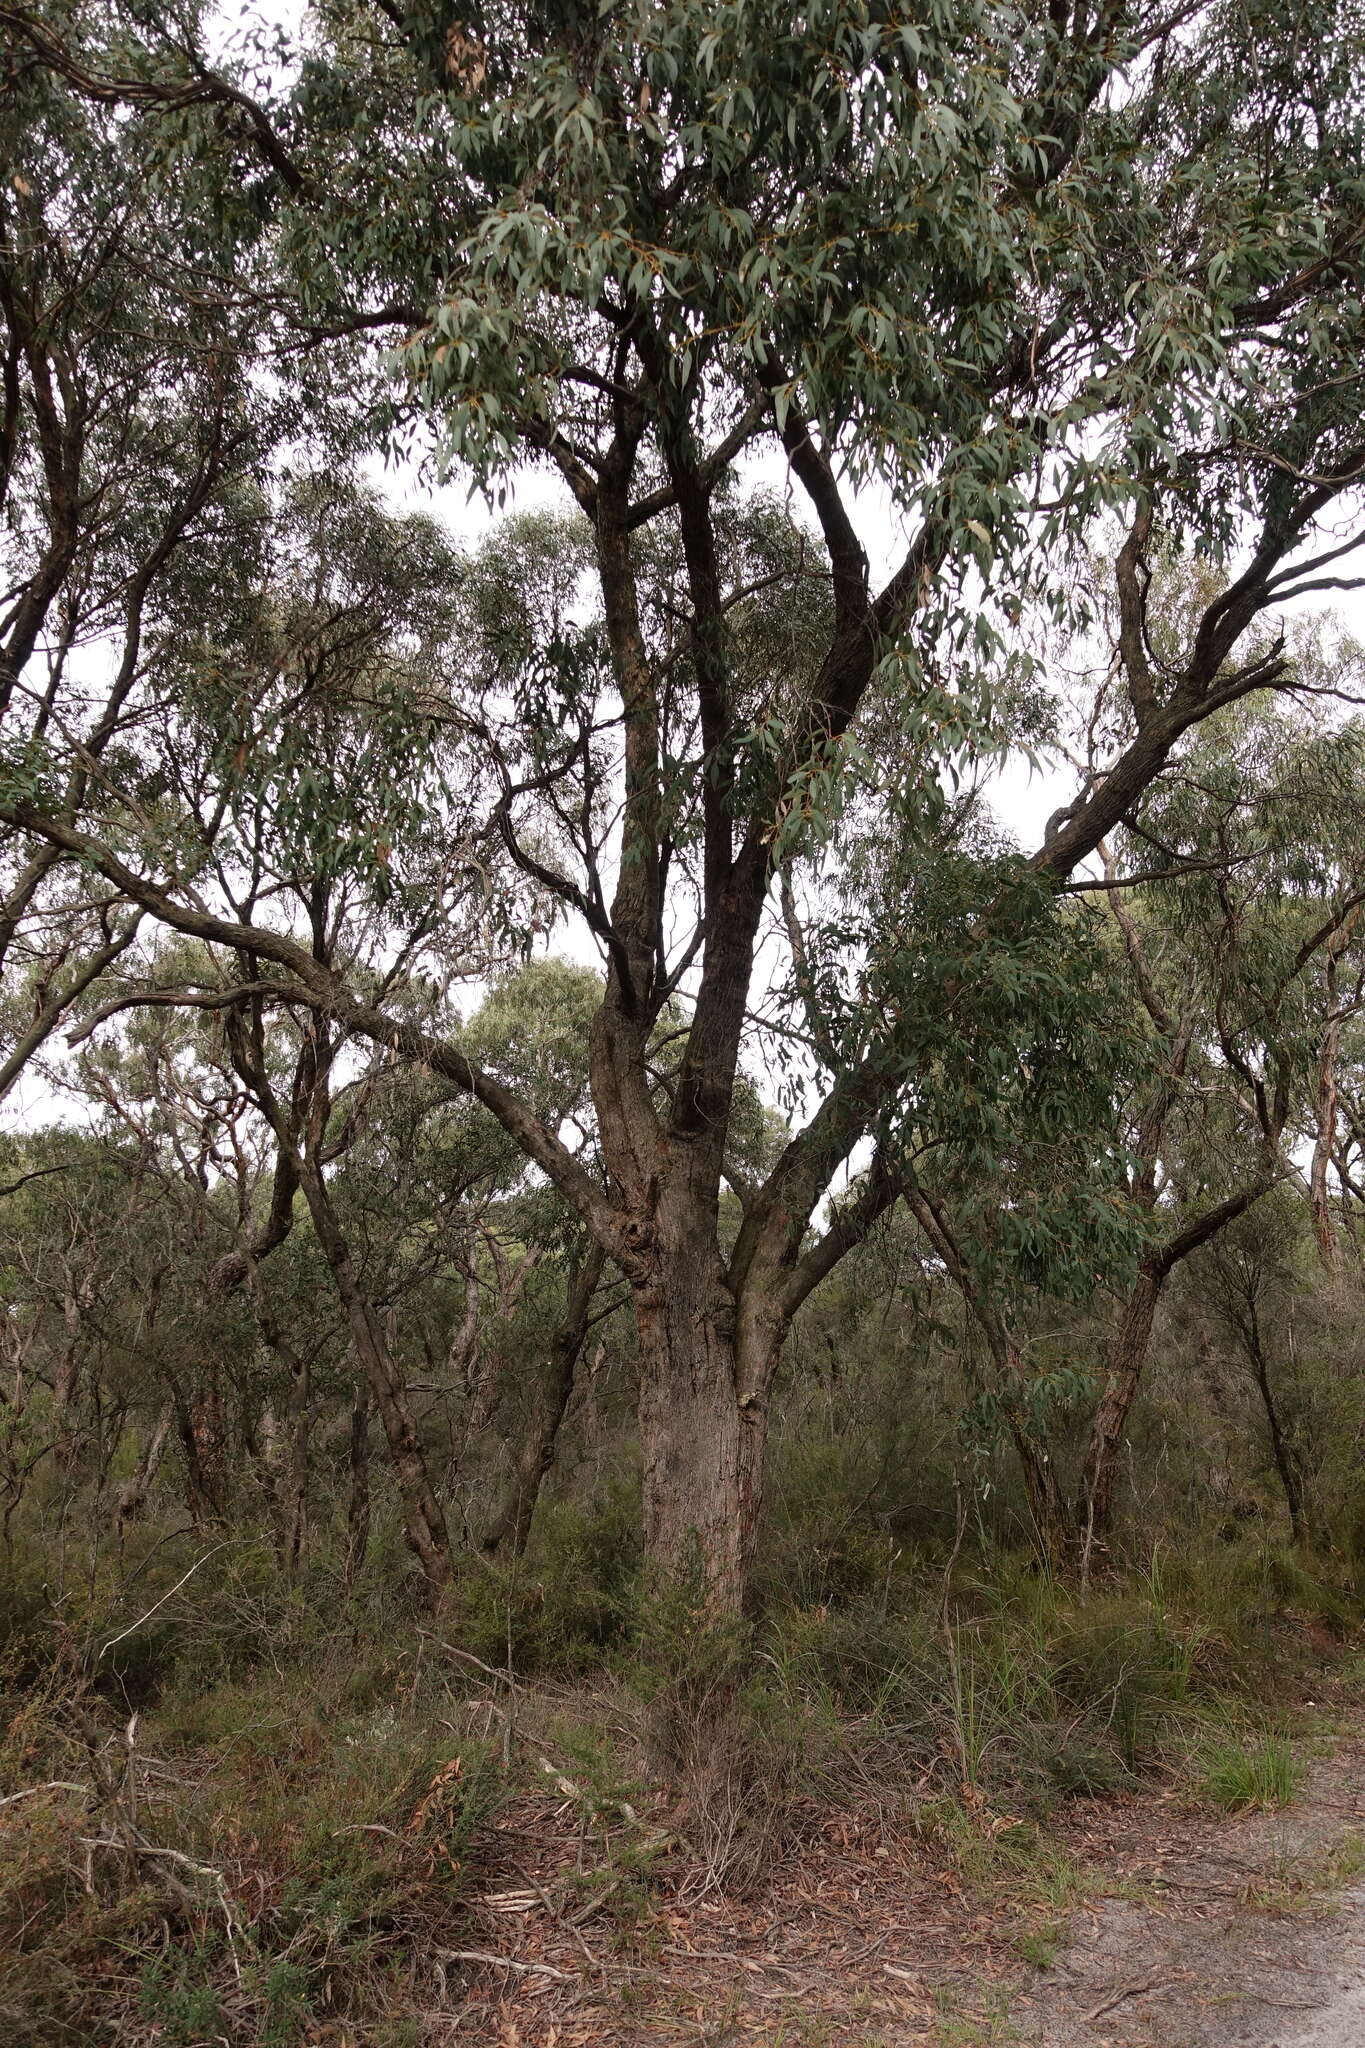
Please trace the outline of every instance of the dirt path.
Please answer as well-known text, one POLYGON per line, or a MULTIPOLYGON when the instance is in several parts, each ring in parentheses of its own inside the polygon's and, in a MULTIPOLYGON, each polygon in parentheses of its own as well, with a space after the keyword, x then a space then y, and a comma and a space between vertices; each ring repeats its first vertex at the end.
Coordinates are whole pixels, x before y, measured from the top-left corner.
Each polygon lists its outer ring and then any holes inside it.
POLYGON ((1164 1827, 1145 1816, 1107 1845, 1121 1896, 1107 1898, 1078 1915, 1051 1968, 1016 1999, 1010 2016, 1018 2038, 1039 2048, 1365 2048, 1365 1814, 1365 1743, 1347 1738, 1313 1769, 1293 1806, 1282 1814, 1222 1823, 1176 1819, 1164 1827))
POLYGON ((1019 2037, 1042 2048, 1235 2048, 1361 2048, 1365 2041, 1365 1887, 1355 1887, 1326 1918, 1289 1917, 1248 1910, 1195 1922, 1173 1922, 1141 1908, 1112 1903, 1095 1916, 1094 1926, 1059 1958, 1053 1983, 1036 2000, 1033 2021, 1026 2025, 1023 2004, 1016 2008, 1019 2037))
POLYGON ((467 1976, 464 2027, 478 2039, 533 2048, 895 2048, 1365 2048, 1365 1725, 1357 1714, 1313 1767, 1284 1813, 1219 1819, 1176 1794, 1075 1802, 1050 1835, 1010 1861, 1017 1820, 981 1809, 968 1846, 885 1814, 816 1813, 747 1897, 664 1881, 624 1920, 614 1886, 573 1889, 578 1840, 553 1800, 513 1814, 476 1902, 470 1947, 493 1966, 467 1976))

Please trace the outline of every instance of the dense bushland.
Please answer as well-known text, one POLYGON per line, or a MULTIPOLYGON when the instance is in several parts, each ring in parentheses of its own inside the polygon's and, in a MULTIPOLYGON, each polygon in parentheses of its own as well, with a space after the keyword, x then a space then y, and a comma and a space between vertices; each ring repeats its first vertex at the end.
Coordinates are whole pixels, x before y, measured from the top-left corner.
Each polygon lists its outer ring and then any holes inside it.
MULTIPOLYGON (((1147 1381, 1129 1423, 1112 1547, 1085 1585, 1041 1551, 1009 1436, 961 1367, 973 1340, 947 1277, 924 1272, 905 1227, 888 1226, 802 1318, 782 1394, 753 1615, 733 1637, 704 1629, 704 1582, 655 1590, 643 1568, 629 1326, 609 1316, 567 1412, 525 1551, 489 1556, 469 1540, 434 1610, 389 1467, 375 1462, 364 1558, 355 1557, 350 1418, 344 1397, 311 1432, 305 1539, 279 1513, 289 1445, 244 1419, 270 1391, 248 1346, 215 1345, 217 1415, 231 1492, 211 1514, 185 1443, 172 1429, 135 1514, 117 1514, 146 1446, 112 1277, 64 1412, 39 1385, 27 1409, 27 1461, 7 1437, 10 1485, 4 1596, 0 2016, 22 2039, 295 2043, 330 2023, 361 2043, 418 2042, 459 2004, 482 1939, 460 1931, 497 1828, 553 1781, 578 1818, 581 1904, 634 1944, 670 1899, 710 1884, 759 1889, 823 1807, 896 1813, 947 1867, 1026 1931, 1062 1917, 1080 1882, 1049 1834, 1066 1802, 1159 1780, 1216 1806, 1288 1798, 1308 1731, 1301 1700, 1359 1697, 1365 1557, 1357 1476, 1363 1417, 1352 1293, 1323 1286, 1305 1204, 1229 1241, 1220 1258, 1267 1274, 1259 1328, 1312 1542, 1295 1544, 1257 1370, 1237 1337, 1209 1254, 1164 1303, 1147 1381)), ((1045 1441, 1064 1472, 1078 1465, 1106 1333, 1094 1314, 1047 1333, 1072 1375, 1056 1392, 1045 1441)), ((528 1322, 520 1302, 483 1337, 514 1385, 526 1372, 528 1322)), ((451 1459, 462 1501, 496 1494, 487 1444, 476 1476, 451 1459)), ((432 1467, 462 1432, 435 1409, 424 1420, 432 1467)))

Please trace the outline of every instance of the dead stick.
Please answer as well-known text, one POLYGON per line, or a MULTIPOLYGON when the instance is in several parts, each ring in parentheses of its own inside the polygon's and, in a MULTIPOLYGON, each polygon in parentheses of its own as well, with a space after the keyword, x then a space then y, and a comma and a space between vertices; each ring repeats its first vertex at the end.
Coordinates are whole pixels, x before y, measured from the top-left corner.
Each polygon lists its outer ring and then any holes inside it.
POLYGON ((443 1960, 494 1966, 519 1974, 543 1975, 562 1982, 573 1981, 567 1973, 547 1964, 523 1962, 489 1952, 467 1951, 455 1951, 438 1947, 434 1952, 443 1960))

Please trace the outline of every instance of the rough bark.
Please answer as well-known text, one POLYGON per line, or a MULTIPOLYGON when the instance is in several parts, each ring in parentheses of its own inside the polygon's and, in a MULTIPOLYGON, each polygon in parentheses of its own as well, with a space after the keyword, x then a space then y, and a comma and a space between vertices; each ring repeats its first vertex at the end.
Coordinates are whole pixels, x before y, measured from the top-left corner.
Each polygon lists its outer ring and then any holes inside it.
POLYGON ((707 1602, 719 1613, 739 1612, 752 1550, 762 1481, 762 1432, 742 1417, 737 1393, 734 1303, 710 1262, 660 1261, 659 1279, 637 1291, 636 1309, 641 1371, 639 1421, 644 1461, 643 1503, 645 1550, 655 1570, 685 1581, 700 1573, 707 1602))
POLYGON ((195 1527, 222 1521, 222 1500, 215 1490, 213 1455, 216 1433, 206 1412, 205 1401, 213 1399, 201 1391, 190 1397, 177 1385, 173 1395, 174 1415, 183 1455, 187 1508, 195 1527))
POLYGON ((194 1445, 196 1482, 211 1516, 219 1521, 226 1515, 228 1500, 228 1468, 224 1395, 217 1363, 210 1365, 190 1404, 190 1425, 194 1445))
POLYGON ((697 1586, 715 1617, 736 1617, 743 1609, 762 1501, 767 1425, 767 1395, 787 1321, 770 1296, 769 1275, 751 1270, 741 1290, 732 1286, 717 1237, 715 1205, 694 1177, 695 1162, 684 1146, 681 1159, 659 1193, 647 1270, 634 1278, 633 1292, 640 1361, 639 1423, 644 1463, 643 1508, 646 1553, 658 1575, 697 1586))

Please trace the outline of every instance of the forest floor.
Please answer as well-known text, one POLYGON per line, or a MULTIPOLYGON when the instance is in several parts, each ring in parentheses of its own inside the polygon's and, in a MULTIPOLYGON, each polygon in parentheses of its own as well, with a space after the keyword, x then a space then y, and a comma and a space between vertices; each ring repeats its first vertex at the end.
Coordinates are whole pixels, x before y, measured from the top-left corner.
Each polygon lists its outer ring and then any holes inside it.
POLYGON ((873 1808, 809 1814, 744 1899, 699 1877, 689 1854, 670 1887, 667 1839, 633 1908, 626 1879, 606 1891, 579 1865, 580 1838, 558 1786, 501 1814, 491 1835, 457 1963, 471 1987, 457 2036, 512 2048, 619 2048, 633 2043, 706 2048, 954 2048, 1025 2042, 1037 2048, 1365 2048, 1365 1716, 1358 1702, 1316 1708, 1297 1748, 1308 1764, 1291 1803, 1281 1810, 1220 1817, 1180 1786, 1068 1802, 1043 1828, 986 1801, 926 1802, 911 1824, 873 1808))

